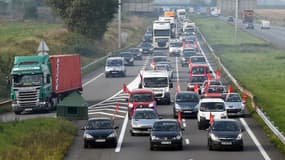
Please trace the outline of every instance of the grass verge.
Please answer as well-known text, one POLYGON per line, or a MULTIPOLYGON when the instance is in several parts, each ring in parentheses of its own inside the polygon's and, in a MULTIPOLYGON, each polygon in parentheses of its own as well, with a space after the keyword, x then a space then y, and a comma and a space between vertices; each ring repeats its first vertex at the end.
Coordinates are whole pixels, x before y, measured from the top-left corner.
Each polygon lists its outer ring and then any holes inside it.
MULTIPOLYGON (((282 71, 285 66, 285 60, 284 51, 276 49, 264 41, 253 36, 243 31, 238 30, 238 34, 236 41, 234 38, 234 28, 225 22, 212 18, 196 18, 194 20, 200 28, 215 51, 215 52, 221 59, 225 65, 242 85, 253 93, 256 97, 256 102, 270 118, 279 129, 280 131, 285 132, 285 110, 283 106, 285 106, 285 94, 282 93, 285 88, 283 84, 285 80, 285 73, 282 71)), ((270 138, 283 153, 285 153, 285 147, 276 137, 273 133, 269 134, 269 130, 263 122, 263 125, 270 138)))
POLYGON ((36 160, 43 159, 41 160, 56 159, 63 159, 65 151, 67 150, 71 143, 74 135, 76 132, 76 127, 70 122, 62 119, 48 118, 36 118, 38 119, 29 120, 0 123, 0 159, 4 159, 15 160, 19 159, 26 160, 36 160))

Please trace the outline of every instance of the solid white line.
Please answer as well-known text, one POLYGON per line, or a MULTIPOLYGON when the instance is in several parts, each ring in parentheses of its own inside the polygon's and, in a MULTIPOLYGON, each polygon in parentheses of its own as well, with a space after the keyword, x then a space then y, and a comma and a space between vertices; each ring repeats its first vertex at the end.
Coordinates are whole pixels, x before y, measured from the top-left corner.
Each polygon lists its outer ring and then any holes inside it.
POLYGON ((188 138, 184 140, 186 141, 185 142, 187 145, 191 143, 190 142, 188 138))
POLYGON ((181 121, 185 123, 187 121, 185 119, 181 119, 183 120, 181 121))
POLYGON ((200 49, 202 54, 205 58, 206 60, 207 65, 208 64, 210 70, 211 70, 214 77, 215 79, 216 77, 216 76, 215 72, 210 64, 206 55, 205 54, 205 53, 202 48, 199 41, 198 40, 198 45, 200 49))
POLYGON ((90 80, 84 83, 83 86, 84 87, 94 81, 100 77, 104 74, 104 72, 102 73, 90 80))
MULTIPOLYGON (((94 109, 90 109, 87 111, 96 111, 94 110, 99 109, 112 108, 116 108, 116 106, 103 106, 103 105, 99 107, 96 106, 94 109)), ((129 108, 126 106, 120 106, 119 109, 122 110, 126 110, 129 108)))
POLYGON ((125 117, 121 131, 118 141, 117 146, 115 150, 115 152, 120 152, 122 143, 124 138, 125 133, 128 122, 128 112, 125 116, 125 117))
POLYGON ((114 116, 120 118, 124 118, 124 116, 118 115, 111 113, 113 114, 102 112, 91 112, 87 114, 92 115, 96 115, 97 114, 101 115, 114 116))
POLYGON ((178 57, 176 57, 176 72, 177 82, 179 82, 179 75, 178 62, 178 57))
MULTIPOLYGON (((91 110, 96 112, 101 111, 111 111, 115 112, 117 110, 115 109, 107 109, 109 108, 103 109, 99 109, 95 108, 94 110, 91 110)), ((126 111, 124 111, 118 110, 118 112, 122 113, 126 113, 126 111)), ((91 112, 91 111, 90 110, 90 112, 91 112)))
POLYGON ((245 118, 240 118, 240 120, 243 125, 251 138, 257 147, 264 158, 266 160, 271 160, 271 159, 267 153, 264 149, 263 147, 258 140, 252 131, 249 127, 245 120, 243 119, 245 118))

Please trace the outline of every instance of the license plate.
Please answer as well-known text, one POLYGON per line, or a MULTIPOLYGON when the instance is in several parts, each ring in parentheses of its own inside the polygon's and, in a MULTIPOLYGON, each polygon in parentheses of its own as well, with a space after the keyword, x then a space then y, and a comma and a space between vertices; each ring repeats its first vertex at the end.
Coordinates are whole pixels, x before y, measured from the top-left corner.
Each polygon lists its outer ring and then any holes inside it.
POLYGON ((32 111, 32 108, 26 108, 25 111, 32 111))
POLYGON ((171 141, 162 141, 161 144, 171 144, 171 141))
POLYGON ((106 142, 106 139, 97 139, 94 141, 99 142, 106 142))
POLYGON ((220 144, 225 145, 232 145, 232 142, 223 142, 220 144))
POLYGON ((184 113, 192 113, 192 111, 184 111, 184 113))

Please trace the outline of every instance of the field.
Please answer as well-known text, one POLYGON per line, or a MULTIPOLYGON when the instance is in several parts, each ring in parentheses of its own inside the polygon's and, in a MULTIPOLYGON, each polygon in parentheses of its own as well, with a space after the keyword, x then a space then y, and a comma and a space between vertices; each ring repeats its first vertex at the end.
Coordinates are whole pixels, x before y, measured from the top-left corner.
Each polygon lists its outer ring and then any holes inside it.
POLYGON ((65 120, 52 118, 40 118, 32 120, 17 121, 5 123, 0 123, 0 160, 4 159, 15 160, 19 159, 24 160, 36 160, 43 159, 41 160, 56 159, 63 159, 65 151, 66 151, 72 142, 73 137, 76 132, 76 127, 70 122, 65 120))
MULTIPOLYGON (((256 97, 257 105, 262 108, 274 123, 274 124, 278 126, 281 131, 285 132, 285 96, 284 92, 285 88, 284 84, 285 78, 285 73, 283 70, 285 67, 285 60, 284 51, 275 49, 265 42, 242 31, 238 31, 238 36, 236 41, 234 41, 234 28, 230 25, 222 21, 211 18, 199 18, 195 20, 207 39, 214 49, 216 54, 221 58, 227 68, 231 71, 234 76, 243 86, 251 91, 256 97)), ((282 150, 285 150, 284 145, 282 150)))
POLYGON ((269 20, 273 23, 279 25, 285 26, 285 9, 257 9, 253 11, 255 12, 257 17, 259 18, 257 19, 264 19, 269 20))

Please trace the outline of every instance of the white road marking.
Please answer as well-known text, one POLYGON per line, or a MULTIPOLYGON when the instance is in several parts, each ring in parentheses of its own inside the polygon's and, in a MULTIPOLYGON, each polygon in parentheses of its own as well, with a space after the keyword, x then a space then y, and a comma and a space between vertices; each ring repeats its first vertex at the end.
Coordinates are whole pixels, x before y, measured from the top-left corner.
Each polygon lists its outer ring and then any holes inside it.
POLYGON ((124 118, 124 116, 119 115, 115 114, 115 115, 112 113, 98 112, 91 112, 87 114, 92 115, 103 115, 112 116, 120 118, 124 118))
POLYGON ((83 86, 84 87, 97 79, 103 75, 104 75, 104 72, 98 75, 92 79, 84 83, 83 86))
POLYGON ((245 118, 240 118, 240 120, 243 125, 251 138, 259 150, 265 160, 271 160, 271 159, 267 153, 264 149, 263 147, 258 140, 248 125, 244 119, 245 118))
POLYGON ((213 69, 208 60, 207 55, 206 57, 205 53, 201 47, 199 40, 198 42, 197 40, 198 44, 198 45, 200 49, 202 54, 205 58, 206 60, 207 65, 208 64, 210 71, 212 71, 212 73, 215 79, 216 77, 216 75, 213 69))
MULTIPOLYGON (((96 112, 103 111, 110 111, 114 112, 117 110, 115 109, 107 109, 109 108, 103 109, 99 109, 95 108, 97 109, 91 110, 96 112)), ((127 113, 127 111, 118 110, 119 113, 127 113)))
POLYGON ((118 141, 117 146, 115 150, 115 152, 118 152, 116 153, 120 152, 122 143, 124 138, 125 132, 127 127, 128 119, 128 112, 125 116, 125 117, 121 131, 118 141))
POLYGON ((186 120, 184 119, 182 119, 183 124, 183 128, 186 128, 187 127, 186 122, 186 120))
POLYGON ((185 138, 185 142, 188 146, 190 144, 190 140, 187 138, 186 140, 185 138))
POLYGON ((179 82, 179 75, 178 62, 178 57, 176 57, 176 72, 177 82, 179 82))
MULTIPOLYGON (((103 106, 97 107, 97 105, 94 109, 90 109, 87 111, 94 111, 98 109, 112 108, 116 108, 116 106, 103 106)), ((129 108, 126 106, 121 106, 120 105, 119 110, 126 110, 129 108)))

